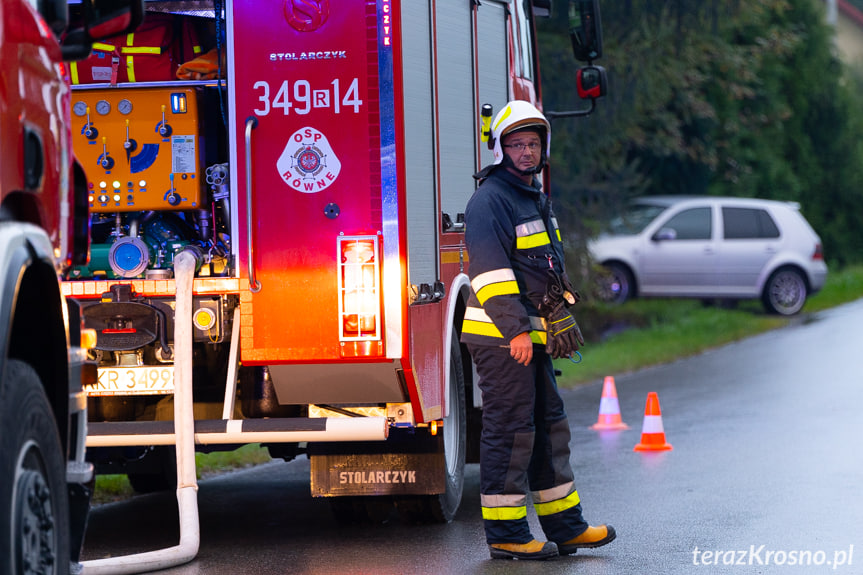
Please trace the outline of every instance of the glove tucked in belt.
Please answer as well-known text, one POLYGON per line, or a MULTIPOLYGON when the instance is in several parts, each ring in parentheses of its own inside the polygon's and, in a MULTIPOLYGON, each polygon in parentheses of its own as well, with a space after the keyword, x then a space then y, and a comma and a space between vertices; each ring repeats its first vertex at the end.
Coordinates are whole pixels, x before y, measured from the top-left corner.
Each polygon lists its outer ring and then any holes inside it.
POLYGON ((538 308, 540 313, 547 320, 547 334, 546 351, 555 359, 570 356, 585 344, 582 333, 572 314, 566 309, 567 305, 571 305, 580 301, 580 296, 572 287, 567 278, 558 276, 556 273, 550 272, 546 291, 538 308))
POLYGON ((555 359, 571 356, 576 351, 585 343, 582 333, 573 316, 566 309, 562 302, 550 311, 547 317, 547 334, 546 351, 555 359))

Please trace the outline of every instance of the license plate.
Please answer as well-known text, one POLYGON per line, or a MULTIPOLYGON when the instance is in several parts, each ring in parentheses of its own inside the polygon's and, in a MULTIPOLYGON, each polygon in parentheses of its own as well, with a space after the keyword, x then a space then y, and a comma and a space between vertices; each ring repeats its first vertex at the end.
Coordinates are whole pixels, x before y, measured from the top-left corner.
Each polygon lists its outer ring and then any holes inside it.
POLYGON ((84 388, 89 396, 155 395, 168 394, 174 394, 174 366, 135 366, 137 367, 98 368, 98 382, 93 385, 89 385, 84 388))

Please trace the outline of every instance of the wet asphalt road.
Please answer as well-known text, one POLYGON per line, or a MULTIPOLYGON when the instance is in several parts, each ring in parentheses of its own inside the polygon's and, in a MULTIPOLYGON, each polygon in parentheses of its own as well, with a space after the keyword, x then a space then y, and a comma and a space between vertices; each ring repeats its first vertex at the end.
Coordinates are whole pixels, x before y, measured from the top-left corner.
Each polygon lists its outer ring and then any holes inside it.
MULTIPOLYGON (((564 391, 573 435, 573 461, 586 518, 592 523, 610 522, 618 530, 618 539, 606 547, 546 562, 491 561, 483 539, 478 492, 478 466, 468 465, 464 500, 457 518, 448 525, 406 526, 395 515, 385 525, 340 527, 331 516, 327 502, 309 497, 308 461, 273 462, 257 468, 202 481, 199 492, 202 538, 198 559, 187 565, 161 572, 170 575, 383 573, 598 574, 781 573, 863 573, 863 416, 863 304, 862 300, 802 319, 794 325, 682 361, 632 374, 614 374, 626 431, 598 433, 588 428, 596 421, 602 382, 564 391), (634 453, 632 448, 639 440, 647 392, 658 391, 666 435, 675 450, 661 453, 634 453)), ((85 559, 143 551, 177 544, 176 500, 173 494, 154 494, 100 507, 92 513, 85 548, 85 559)), ((532 515, 536 536, 541 533, 532 515)))

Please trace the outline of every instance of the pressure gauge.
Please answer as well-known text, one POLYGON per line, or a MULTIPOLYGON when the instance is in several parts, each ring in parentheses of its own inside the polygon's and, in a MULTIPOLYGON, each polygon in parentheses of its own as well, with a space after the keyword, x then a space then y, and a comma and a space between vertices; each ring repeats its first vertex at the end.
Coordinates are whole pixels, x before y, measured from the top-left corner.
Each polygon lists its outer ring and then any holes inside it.
POLYGON ((83 101, 76 101, 73 106, 73 111, 75 115, 81 117, 86 115, 87 107, 86 103, 83 101))
POLYGON ((111 111, 111 106, 109 102, 105 100, 99 100, 96 105, 96 112, 101 115, 106 115, 111 111))
POLYGON ((126 99, 123 99, 118 102, 118 111, 124 115, 128 115, 132 110, 132 104, 130 100, 126 99))

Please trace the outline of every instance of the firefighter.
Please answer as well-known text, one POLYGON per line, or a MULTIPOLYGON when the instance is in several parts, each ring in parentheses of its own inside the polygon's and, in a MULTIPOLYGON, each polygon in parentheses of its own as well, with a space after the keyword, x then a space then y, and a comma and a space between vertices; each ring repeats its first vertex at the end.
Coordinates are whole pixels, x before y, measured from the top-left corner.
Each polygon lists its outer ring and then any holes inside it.
POLYGON ((482 182, 468 203, 465 215, 465 237, 470 260, 471 293, 461 335, 476 364, 483 405, 480 457, 481 505, 487 542, 492 558, 545 559, 607 544, 617 536, 612 526, 591 526, 584 520, 570 461, 570 429, 562 400, 557 389, 552 359, 573 355, 584 342, 580 329, 567 307, 579 300, 566 275, 560 233, 548 199, 536 176, 546 163, 550 144, 550 125, 541 112, 528 102, 512 101, 497 114, 491 127, 495 162, 474 176, 482 182), (528 490, 547 541, 538 541, 531 533, 526 516, 528 490))

